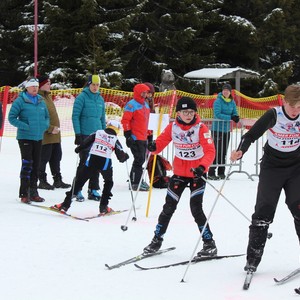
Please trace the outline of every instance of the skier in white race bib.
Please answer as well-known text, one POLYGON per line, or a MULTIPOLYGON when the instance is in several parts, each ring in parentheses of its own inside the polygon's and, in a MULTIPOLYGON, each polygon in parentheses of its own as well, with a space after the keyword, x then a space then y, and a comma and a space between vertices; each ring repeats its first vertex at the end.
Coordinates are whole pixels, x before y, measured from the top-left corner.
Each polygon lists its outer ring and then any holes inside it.
POLYGON ((268 110, 262 117, 258 119, 251 129, 243 136, 238 149, 231 153, 231 160, 235 161, 242 158, 252 143, 259 139, 267 131, 267 141, 264 147, 264 153, 261 161, 258 187, 255 208, 252 218, 249 234, 249 240, 247 250, 247 262, 244 270, 255 272, 262 258, 267 237, 269 225, 273 222, 274 217, 281 192, 284 190, 286 198, 285 201, 294 219, 294 224, 299 241, 300 239, 300 199, 299 195, 300 191, 300 128, 300 85, 291 85, 286 88, 282 106, 278 106, 268 110))
POLYGON ((97 131, 86 138, 75 150, 77 154, 83 149, 91 147, 84 167, 78 172, 74 182, 70 191, 66 192, 66 196, 63 203, 54 205, 52 208, 66 212, 70 208, 73 195, 77 195, 77 192, 81 190, 85 183, 94 175, 100 172, 104 180, 104 185, 99 207, 100 214, 104 215, 113 211, 108 205, 110 198, 111 200, 112 195, 111 191, 114 183, 113 180, 113 172, 111 154, 115 152, 117 159, 122 163, 126 161, 129 157, 127 153, 123 151, 122 146, 117 137, 117 134, 122 125, 118 121, 112 120, 108 122, 106 129, 97 131))

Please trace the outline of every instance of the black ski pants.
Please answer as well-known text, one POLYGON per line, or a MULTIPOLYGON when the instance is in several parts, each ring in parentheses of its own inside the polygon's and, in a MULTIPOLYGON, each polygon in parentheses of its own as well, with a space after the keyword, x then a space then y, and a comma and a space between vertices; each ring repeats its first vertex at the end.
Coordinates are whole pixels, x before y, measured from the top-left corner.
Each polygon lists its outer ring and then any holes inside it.
POLYGON ((49 166, 53 177, 56 175, 60 175, 60 164, 62 157, 62 150, 61 143, 51 143, 53 144, 48 144, 42 145, 41 155, 41 159, 39 171, 39 179, 42 180, 46 181, 47 176, 46 171, 46 166, 49 161, 49 166))
POLYGON ((29 196, 29 189, 31 195, 37 194, 37 184, 39 168, 41 152, 42 142, 41 140, 37 141, 31 140, 24 140, 22 139, 18 141, 21 155, 22 163, 20 175, 20 181, 19 196, 20 198, 29 196))
POLYGON ((215 159, 213 163, 213 165, 222 165, 220 166, 209 167, 209 174, 210 176, 217 175, 224 175, 225 173, 225 168, 226 156, 229 144, 230 138, 230 132, 221 132, 214 131, 212 134, 216 150, 216 154, 215 159), (215 174, 216 168, 217 170, 217 174, 215 174))
MULTIPOLYGON (((76 177, 80 176, 79 175, 79 173, 81 173, 85 167, 87 160, 89 156, 90 147, 88 148, 86 148, 79 152, 79 156, 80 160, 77 169, 76 177)), ((89 183, 88 188, 92 190, 98 190, 100 189, 99 182, 99 172, 94 172, 89 179, 89 183)), ((82 135, 82 139, 84 139, 88 137, 87 135, 82 135)))
POLYGON ((300 242, 300 161, 290 166, 275 166, 268 160, 264 157, 261 163, 261 167, 257 191, 257 195, 254 214, 252 216, 252 222, 250 226, 248 247, 247 250, 247 259, 256 259, 257 264, 260 262, 263 252, 267 237, 267 233, 269 226, 273 221, 280 196, 281 192, 284 191, 285 195, 285 202, 294 219, 294 224, 297 236, 300 242))
MULTIPOLYGON (((170 221, 176 209, 182 194, 186 187, 190 187, 190 209, 193 217, 201 233, 207 220, 202 208, 203 200, 203 196, 205 189, 206 184, 204 180, 200 178, 192 178, 184 177, 173 175, 170 180, 165 201, 162 212, 160 214, 158 219, 158 223, 156 226, 155 235, 162 238, 166 231, 170 221)), ((208 224, 205 230, 202 235, 202 240, 212 240, 213 235, 208 224)))
POLYGON ((143 165, 145 161, 146 152, 147 146, 147 141, 137 140, 133 143, 133 144, 130 149, 133 155, 134 160, 133 161, 132 167, 130 173, 130 179, 132 184, 139 184, 140 181, 143 174, 143 165))
POLYGON ((72 196, 77 194, 82 189, 84 185, 90 178, 94 177, 100 173, 102 175, 104 182, 100 205, 107 206, 111 197, 113 196, 111 192, 114 184, 113 179, 113 170, 111 160, 100 157, 94 155, 90 155, 89 163, 78 170, 75 177, 70 191, 66 192, 66 197, 64 201, 64 206, 70 207, 71 203, 72 196))

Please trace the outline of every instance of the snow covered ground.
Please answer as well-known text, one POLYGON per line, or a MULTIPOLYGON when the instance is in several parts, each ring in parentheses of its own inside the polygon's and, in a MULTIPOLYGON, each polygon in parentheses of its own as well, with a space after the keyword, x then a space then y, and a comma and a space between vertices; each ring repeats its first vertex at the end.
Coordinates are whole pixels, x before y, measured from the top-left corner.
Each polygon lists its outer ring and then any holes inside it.
MULTIPOLYGON (((18 145, 14 138, 3 138, 0 156, 1 176, 0 227, 0 295, 3 300, 79 300, 84 299, 139 300, 226 299, 230 300, 255 299, 294 299, 298 298, 293 289, 300 285, 300 276, 281 286, 276 286, 272 277, 281 278, 299 266, 299 245, 294 229, 292 217, 284 203, 284 195, 282 195, 274 222, 270 228, 273 238, 267 242, 263 259, 248 291, 243 291, 245 257, 232 258, 191 265, 185 276, 185 283, 181 282, 186 270, 186 266, 158 270, 142 271, 130 265, 114 270, 107 270, 104 263, 113 264, 140 254, 152 238, 158 215, 163 205, 166 190, 153 189, 149 216, 145 217, 148 198, 148 193, 140 192, 137 198, 137 222, 129 221, 127 231, 123 232, 120 227, 126 223, 128 213, 102 218, 95 219, 85 222, 71 219, 53 212, 21 204, 18 200, 20 157, 18 145)), ((163 248, 175 246, 177 250, 141 261, 139 265, 152 266, 190 259, 199 237, 198 231, 189 211, 188 202, 188 191, 186 191, 171 222, 163 244, 163 248)), ((220 196, 212 215, 210 222, 220 255, 245 253, 247 243, 249 222, 220 196)), ((250 219, 255 201, 257 177, 252 182, 243 174, 234 173, 225 184, 223 194, 250 219)), ((131 197, 126 183, 127 177, 126 164, 121 164, 114 160, 115 184, 113 191, 114 196, 110 204, 113 209, 131 208, 131 197)), ((73 138, 63 138, 62 172, 64 181, 71 182, 75 172, 77 159, 74 150, 73 138)), ((87 199, 84 203, 74 202, 69 212, 74 215, 83 217, 93 215, 98 212, 98 203, 87 199)), ((57 189, 53 191, 40 190, 40 195, 46 198, 45 204, 49 206, 63 201, 65 190, 57 189)), ((212 187, 206 186, 204 209, 208 215, 217 196, 212 187)), ((246 155, 244 160, 249 162, 245 169, 251 173, 254 167, 250 163, 254 147, 246 155)), ((221 181, 212 183, 219 189, 222 185, 221 181)))

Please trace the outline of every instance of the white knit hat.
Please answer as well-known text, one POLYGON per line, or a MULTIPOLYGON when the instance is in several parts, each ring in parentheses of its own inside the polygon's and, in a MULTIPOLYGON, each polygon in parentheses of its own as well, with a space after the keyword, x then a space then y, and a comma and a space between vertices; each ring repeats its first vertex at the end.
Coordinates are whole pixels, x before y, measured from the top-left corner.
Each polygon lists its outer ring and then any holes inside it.
POLYGON ((109 120, 107 123, 106 127, 109 128, 110 128, 116 131, 117 135, 119 131, 122 127, 121 123, 119 121, 115 120, 109 120))
POLYGON ((39 87, 39 80, 36 78, 30 78, 25 84, 25 88, 32 87, 39 87))

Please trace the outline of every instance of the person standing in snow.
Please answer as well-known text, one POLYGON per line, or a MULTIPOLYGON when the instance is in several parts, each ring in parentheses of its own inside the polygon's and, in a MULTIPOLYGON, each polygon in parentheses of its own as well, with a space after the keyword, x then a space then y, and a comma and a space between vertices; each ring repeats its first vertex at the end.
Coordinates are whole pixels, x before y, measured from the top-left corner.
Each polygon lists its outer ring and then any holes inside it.
POLYGON ((71 185, 63 182, 60 170, 60 164, 62 157, 61 137, 60 128, 60 123, 58 115, 50 93, 51 86, 51 82, 48 76, 45 75, 41 76, 41 75, 36 77, 39 79, 39 94, 43 97, 48 109, 50 118, 50 125, 46 132, 45 130, 43 141, 42 142, 41 159, 39 171, 39 183, 38 188, 41 189, 52 190, 55 188, 69 188, 71 185), (46 165, 49 162, 50 169, 54 180, 53 185, 49 184, 47 181, 46 165))
POLYGON ((259 181, 257 191, 256 202, 251 224, 249 228, 249 238, 247 250, 247 263, 243 270, 255 272, 262 258, 267 237, 269 225, 273 222, 274 217, 279 198, 282 190, 284 190, 286 197, 285 201, 293 217, 297 236, 300 242, 300 202, 299 195, 300 191, 299 187, 300 179, 300 85, 289 85, 285 91, 285 95, 282 106, 278 106, 271 109, 266 112, 241 139, 238 149, 231 153, 231 161, 235 161, 242 158, 247 151, 251 144, 258 140, 267 130, 267 141, 264 147, 264 153, 261 161, 260 168, 259 181))
POLYGON ((113 180, 113 172, 111 155, 114 150, 118 160, 123 163, 129 158, 128 154, 124 152, 122 146, 117 137, 118 132, 122 125, 118 121, 112 120, 108 122, 106 129, 102 130, 97 130, 96 133, 92 134, 85 139, 75 150, 76 154, 84 149, 89 149, 89 156, 84 167, 78 170, 75 181, 70 191, 66 192, 66 196, 64 200, 61 204, 57 204, 52 207, 54 209, 66 212, 70 208, 72 200, 72 195, 78 193, 82 188, 86 181, 100 172, 104 180, 104 184, 103 191, 99 207, 99 211, 101 215, 113 212, 113 211, 108 205, 112 195, 111 191, 114 183, 113 180))
POLYGON ((155 89, 153 85, 151 83, 147 82, 143 83, 149 88, 149 92, 147 93, 146 100, 148 103, 150 109, 150 113, 155 113, 154 104, 154 100, 153 98, 155 93, 155 89))
POLYGON ((37 185, 42 143, 43 135, 49 126, 49 115, 47 107, 42 97, 38 94, 39 84, 38 78, 29 78, 25 85, 25 90, 20 93, 18 97, 13 103, 10 110, 8 118, 11 125, 17 127, 17 138, 21 154, 22 163, 20 175, 20 183, 19 196, 23 203, 38 202, 42 202, 46 200, 38 195, 37 185))
MULTIPOLYGON (((148 86, 144 84, 137 84, 134 86, 133 93, 134 93, 133 97, 125 106, 124 111, 121 122, 122 123, 127 146, 131 151, 133 155, 134 159, 130 173, 130 177, 131 185, 132 189, 136 191, 138 189, 139 183, 142 178, 143 172, 143 165, 145 160, 147 145, 148 140, 153 140, 152 135, 148 129, 148 124, 150 112, 150 108, 146 98, 150 90, 148 86)), ((149 191, 149 185, 142 180, 140 187, 140 191, 149 191)))
MULTIPOLYGON (((72 117, 72 121, 75 134, 75 145, 80 145, 83 140, 91 134, 99 130, 105 129, 106 125, 105 114, 105 105, 103 97, 100 94, 99 89, 101 81, 99 75, 90 75, 88 78, 87 83, 82 92, 76 97, 73 108, 72 117)), ((98 191, 100 189, 99 182, 99 172, 90 178, 88 188, 88 199, 99 201, 101 197, 98 191)), ((86 148, 79 152, 80 160, 77 170, 79 172, 82 167, 83 169, 90 150, 86 148)), ((80 202, 85 200, 80 190, 76 195, 76 200, 80 202)))
POLYGON ((175 157, 173 163, 173 170, 174 174, 170 179, 163 209, 159 216, 153 238, 150 244, 144 248, 144 253, 153 253, 159 250, 162 244, 164 235, 171 219, 176 209, 182 194, 187 186, 191 190, 190 200, 190 209, 198 228, 202 232, 203 248, 198 254, 200 256, 212 256, 217 254, 217 249, 208 223, 204 230, 204 226, 207 220, 202 208, 203 197, 206 183, 201 177, 206 177, 206 172, 213 161, 215 156, 215 147, 209 131, 205 124, 202 123, 198 115, 195 101, 189 97, 183 97, 177 102, 176 109, 177 114, 175 122, 170 123, 158 137, 157 139, 148 145, 148 150, 158 155, 172 140, 175 148, 175 157))
MULTIPOLYGON (((216 149, 216 156, 213 165, 224 165, 226 160, 226 156, 229 144, 230 136, 230 122, 232 119, 235 123, 239 123, 239 118, 235 101, 233 99, 231 94, 232 88, 230 84, 224 84, 222 88, 222 92, 218 94, 217 98, 214 102, 213 107, 213 117, 217 121, 213 121, 211 130, 216 149)), ((213 180, 225 179, 225 166, 221 166, 215 167, 210 167, 208 174, 208 179, 213 180), (216 168, 218 173, 216 175, 216 168)))

